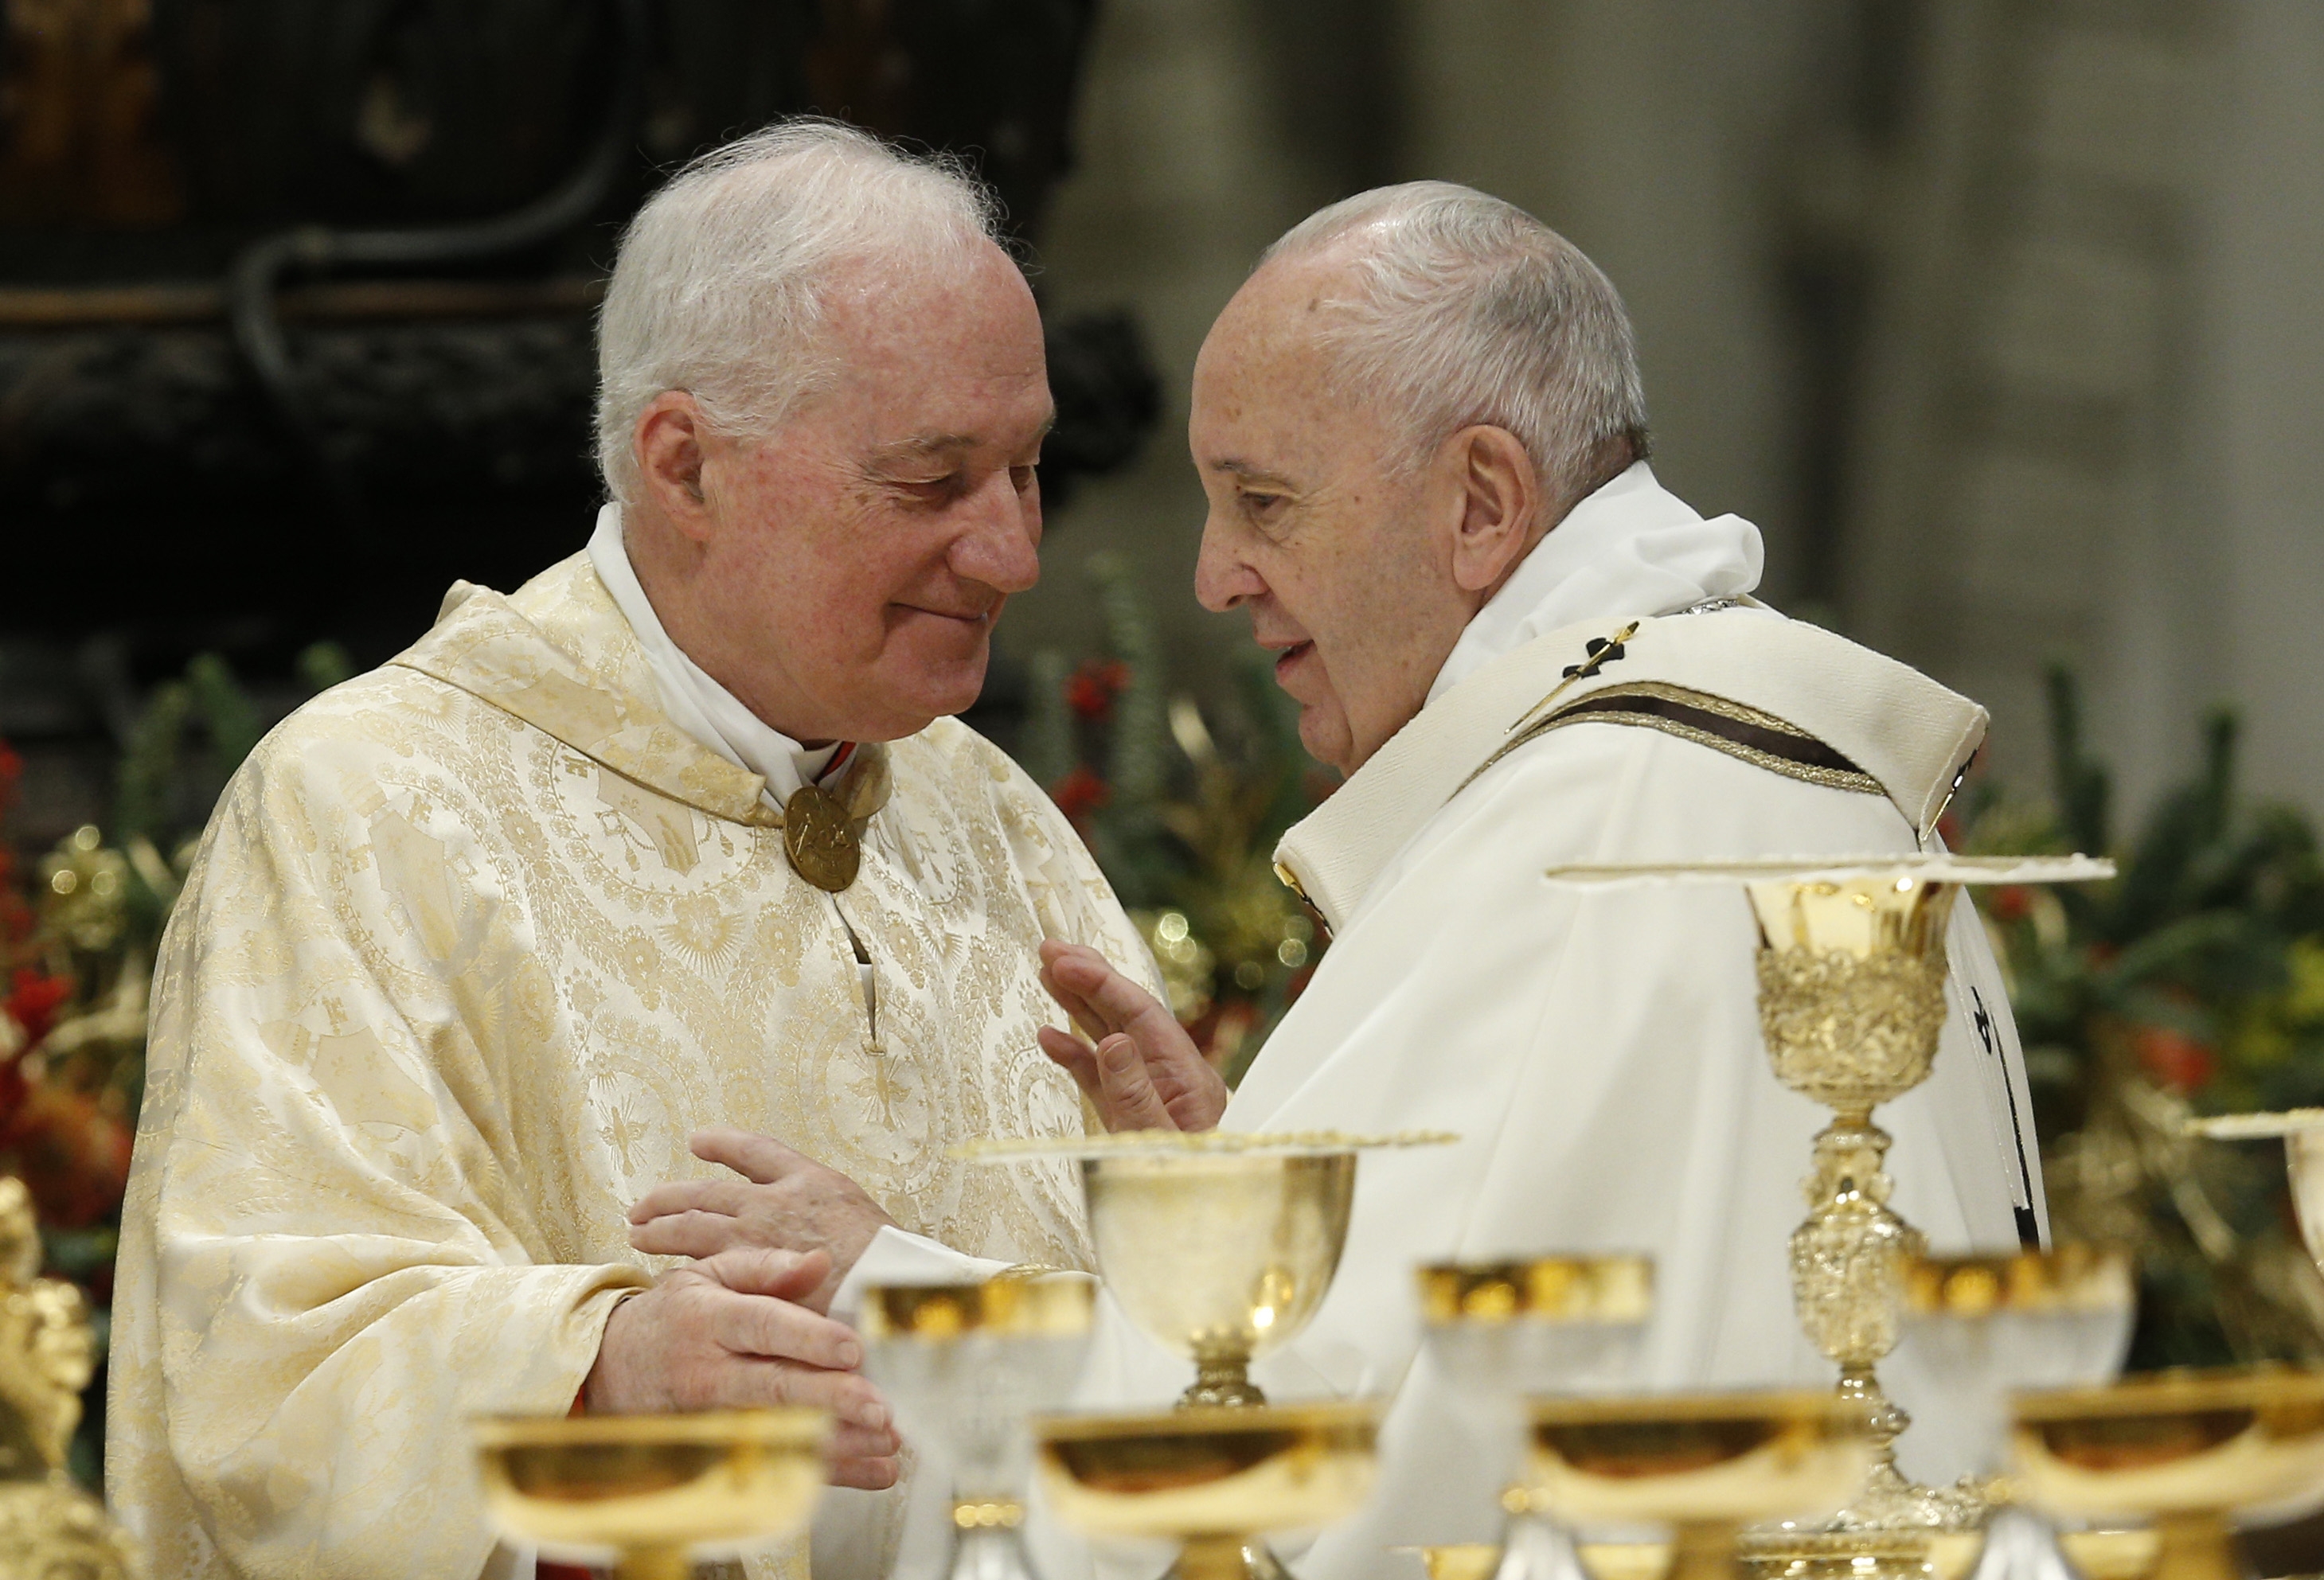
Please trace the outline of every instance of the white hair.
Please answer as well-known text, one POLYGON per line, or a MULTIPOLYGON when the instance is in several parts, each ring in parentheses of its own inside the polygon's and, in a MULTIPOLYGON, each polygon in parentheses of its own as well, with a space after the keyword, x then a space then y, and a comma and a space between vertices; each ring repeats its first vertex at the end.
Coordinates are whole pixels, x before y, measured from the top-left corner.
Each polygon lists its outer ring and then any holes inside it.
POLYGON ((1370 190, 1318 211, 1275 242, 1259 263, 1343 251, 1354 286, 1319 330, 1338 390, 1379 402, 1406 438, 1406 469, 1422 464, 1445 436, 1481 423, 1503 427, 1519 438, 1553 495, 1570 502, 1609 480, 1620 464, 1646 456, 1651 444, 1632 328, 1615 287, 1579 249, 1524 211, 1499 198, 1451 182, 1422 181, 1370 190))
POLYGON ((875 261, 917 270, 964 266, 984 243, 1001 243, 997 207, 987 190, 948 157, 910 155, 867 133, 826 119, 783 120, 694 160, 646 203, 626 229, 599 316, 596 435, 599 465, 613 498, 630 503, 640 482, 632 441, 641 410, 664 390, 689 391, 716 431, 752 437, 770 434, 805 398, 827 386, 835 370, 818 345, 825 289, 845 265, 875 261))

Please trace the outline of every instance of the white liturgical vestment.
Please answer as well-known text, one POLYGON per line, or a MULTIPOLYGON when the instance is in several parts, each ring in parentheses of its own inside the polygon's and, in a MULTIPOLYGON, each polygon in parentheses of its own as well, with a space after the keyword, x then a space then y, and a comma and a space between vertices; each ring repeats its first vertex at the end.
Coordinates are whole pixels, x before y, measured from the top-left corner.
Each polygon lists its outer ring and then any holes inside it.
MULTIPOLYGON (((1277 855, 1333 930, 1329 952, 1234 1094, 1222 1125, 1244 1132, 1445 1130, 1455 1145, 1365 1153, 1338 1280, 1308 1330, 1253 1369, 1271 1398, 1391 1395, 1379 1492, 1360 1516, 1283 1550, 1304 1580, 1415 1575, 1397 1545, 1492 1539, 1502 1473, 1433 1377, 1420 1345, 1416 1264, 1565 1252, 1643 1251, 1655 1259, 1655 1301, 1638 1389, 1831 1382, 1835 1372, 1800 1336, 1790 1291, 1785 1239, 1803 1215, 1811 1138, 1830 1115, 1776 1083, 1756 1015, 1755 926, 1740 886, 1681 886, 1577 893, 1545 880, 1553 866, 1933 849, 1935 822, 1984 733, 1984 712, 1909 669, 1748 601, 1761 565, 1757 529, 1732 516, 1707 521, 1661 488, 1643 463, 1583 502, 1545 538, 1465 631, 1423 711, 1283 841, 1277 855), (1549 728, 1512 730, 1563 684, 1549 728)), ((2010 1249, 2041 1232, 2043 1210, 2022 1067, 1997 971, 1966 900, 1950 927, 1950 1013, 1931 1081, 1876 1116, 1894 1136, 1895 1206, 1940 1248, 2010 1249)), ((1109 1301, 1081 1402, 1092 1406, 1164 1403, 1193 1373, 1134 1331, 1109 1301)), ((1929 1465, 1934 1430, 1905 1438, 1905 1469, 1950 1477, 1968 1465, 1929 1465)), ((1882 1371, 1907 1408, 1924 1403, 1903 1355, 1882 1371)), ((1074 1544, 1047 1529, 1036 1534, 1055 1564, 1075 1563, 1074 1544)))
MULTIPOLYGON (((148 1079, 120 1252, 111 1367, 107 1490, 158 1575, 465 1580, 496 1564, 463 1423, 478 1413, 563 1414, 584 1384, 612 1305, 670 1263, 629 1248, 625 1209, 655 1183, 722 1172, 687 1154, 689 1131, 720 1122, 775 1136, 858 1180, 902 1225, 984 1258, 1087 1266, 1079 1192, 1065 1168, 975 1170, 947 1155, 960 1141, 996 1134, 1079 1134, 1084 1116, 1077 1089, 1037 1049, 1036 1028, 1063 1020, 1038 983, 1038 942, 1076 937, 1150 981, 1144 947, 1065 819, 1003 754, 952 719, 890 745, 893 799, 871 820, 856 883, 833 896, 790 870, 763 778, 671 722, 641 640, 585 554, 551 568, 511 597, 460 585, 432 631, 393 663, 318 697, 266 738, 226 791, 171 922, 157 971, 148 1079)), ((844 1569, 872 1575, 893 1562, 897 1497, 835 1493, 827 1507, 858 1519, 844 1569)))

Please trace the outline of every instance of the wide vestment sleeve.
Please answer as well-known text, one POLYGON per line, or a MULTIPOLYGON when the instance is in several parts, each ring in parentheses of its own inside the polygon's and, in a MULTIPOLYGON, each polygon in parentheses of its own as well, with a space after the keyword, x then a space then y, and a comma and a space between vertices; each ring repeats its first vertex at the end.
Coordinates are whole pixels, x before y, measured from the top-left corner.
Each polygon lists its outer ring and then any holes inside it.
POLYGON ((386 748, 301 716, 265 742, 228 790, 171 921, 159 965, 146 1093, 124 1225, 112 1366, 107 1483, 158 1575, 475 1576, 492 1553, 464 1423, 479 1413, 562 1414, 586 1377, 613 1304, 648 1280, 638 1266, 562 1262, 529 1203, 540 1184, 515 1143, 529 1089, 527 1052, 546 1043, 547 987, 529 948, 525 910, 484 841, 463 837, 475 810, 382 789, 386 748))

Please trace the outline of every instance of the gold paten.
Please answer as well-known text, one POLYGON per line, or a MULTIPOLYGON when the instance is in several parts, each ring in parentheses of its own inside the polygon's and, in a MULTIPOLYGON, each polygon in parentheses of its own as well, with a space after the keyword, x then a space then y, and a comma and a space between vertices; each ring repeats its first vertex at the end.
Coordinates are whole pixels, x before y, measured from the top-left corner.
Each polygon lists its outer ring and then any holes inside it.
POLYGON ((43 1254, 31 1195, 22 1179, 0 1176, 0 1580, 43 1580, 69 1575, 75 1580, 125 1580, 134 1567, 127 1538, 107 1520, 102 1502, 74 1483, 65 1467, 69 1444, 81 1416, 81 1395, 94 1372, 96 1351, 86 1300, 75 1284, 38 1276, 43 1254))
POLYGON ((815 886, 835 894, 851 887, 860 871, 862 839, 871 817, 885 805, 893 791, 887 749, 881 742, 860 743, 835 785, 828 790, 812 783, 799 787, 784 804, 782 827, 785 852, 794 869, 815 886))
POLYGON ((1326 1526, 1356 1512, 1374 1487, 1379 1404, 1376 1401, 1343 1401, 1274 1407, 1191 1408, 1155 1414, 1051 1417, 1035 1422, 1038 1474, 1047 1504, 1063 1521, 1095 1538, 1176 1540, 1182 1548, 1176 1573, 1184 1580, 1253 1580, 1269 1563, 1257 1539, 1268 1531, 1326 1526))
POLYGON ((1014 1277, 1004 1274, 989 1281, 933 1285, 867 1286, 858 1326, 865 1337, 945 1340, 976 1332, 1001 1337, 1074 1337, 1088 1332, 1096 1286, 1084 1277, 1014 1277))
POLYGON ((1322 1131, 1254 1133, 1223 1131, 1182 1132, 1156 1129, 1090 1135, 984 1138, 957 1145, 950 1155, 972 1162, 999 1163, 1052 1158, 1082 1161, 1132 1156, 1231 1155, 1317 1156, 1360 1151, 1440 1145, 1456 1143, 1460 1137, 1450 1132, 1415 1131, 1371 1134, 1322 1131))
POLYGON ((1729 1580, 1734 1572, 1737 1531, 1748 1523, 1784 1519, 1821 1520, 1859 1490, 1876 1455, 1876 1440, 1867 1410, 1827 1392, 1790 1392, 1613 1399, 1539 1399, 1530 1401, 1529 1456, 1536 1495, 1568 1525, 1661 1524, 1673 1528, 1670 1580, 1729 1580))
POLYGON ((2153 1580, 2241 1580, 2228 1517, 2241 1511, 2293 1514, 2324 1501, 2324 1372, 2273 1367, 2148 1374, 2103 1387, 2019 1394, 2012 1438, 2015 1481, 2024 1501, 2052 1514, 2079 1519, 2152 1520, 2157 1543, 2153 1580))
POLYGON ((706 1546, 734 1548, 772 1542, 803 1529, 821 1493, 829 1416, 820 1410, 780 1409, 657 1416, 481 1419, 471 1422, 488 1511, 507 1534, 551 1548, 614 1550, 619 1580, 686 1580, 692 1549, 706 1546))

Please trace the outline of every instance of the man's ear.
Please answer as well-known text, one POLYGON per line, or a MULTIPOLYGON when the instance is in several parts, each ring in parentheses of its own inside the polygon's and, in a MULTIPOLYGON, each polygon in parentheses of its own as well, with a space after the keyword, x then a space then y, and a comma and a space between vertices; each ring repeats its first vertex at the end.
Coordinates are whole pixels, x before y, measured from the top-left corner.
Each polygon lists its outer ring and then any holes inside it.
POLYGON ((712 436, 694 396, 683 390, 665 390, 642 409, 633 431, 633 444, 643 489, 656 509, 686 537, 700 542, 710 536, 714 524, 704 485, 705 447, 712 436))
POLYGON ((1538 474, 1522 443, 1508 429, 1481 424, 1463 430, 1448 440, 1440 455, 1453 490, 1447 513, 1458 512, 1452 525, 1452 571, 1458 586, 1472 593, 1494 590, 1532 545, 1542 502, 1538 474))

